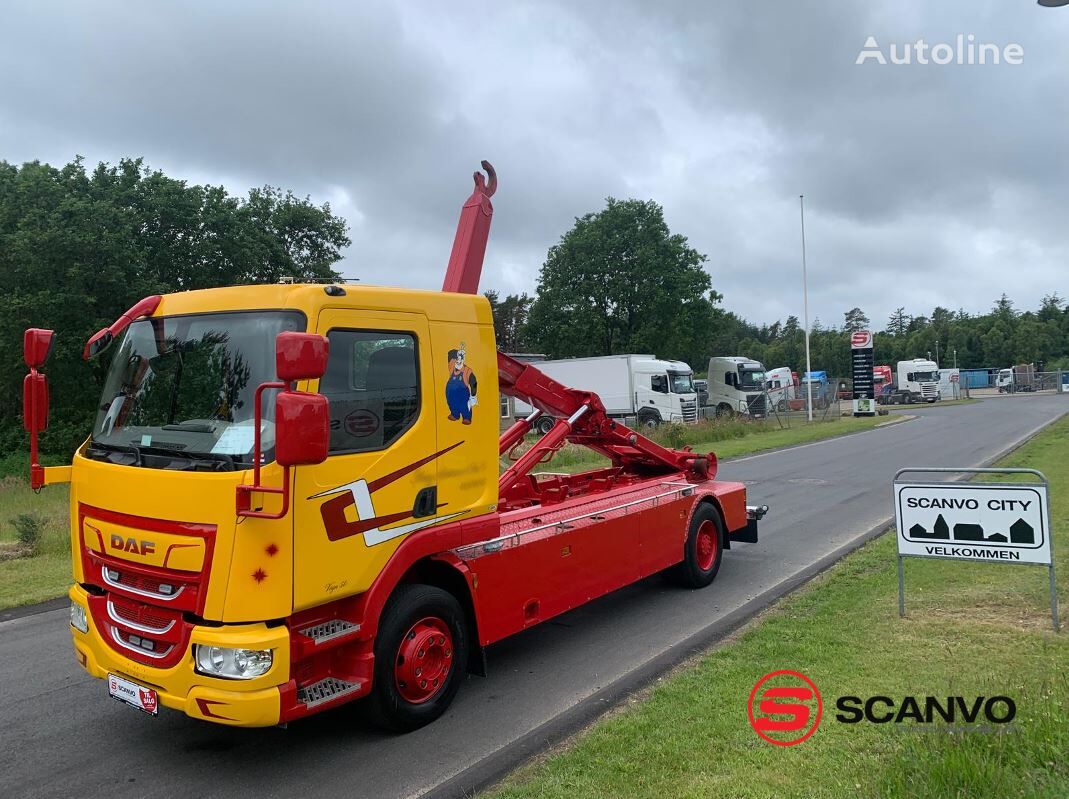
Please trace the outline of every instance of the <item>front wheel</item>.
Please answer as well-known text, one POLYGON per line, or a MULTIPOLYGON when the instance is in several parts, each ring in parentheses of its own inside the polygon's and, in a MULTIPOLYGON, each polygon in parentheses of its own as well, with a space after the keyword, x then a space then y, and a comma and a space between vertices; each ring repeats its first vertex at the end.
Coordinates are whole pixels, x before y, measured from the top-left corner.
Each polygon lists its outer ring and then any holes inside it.
POLYGON ((373 724, 394 732, 408 732, 428 724, 443 714, 455 696, 466 673, 469 636, 465 613, 456 598, 444 590, 432 586, 413 584, 399 586, 384 609, 374 647, 374 685, 366 703, 368 714, 373 724))
POLYGON ((661 417, 655 412, 640 412, 637 417, 638 425, 648 430, 656 429, 661 424, 661 417))
POLYGON ((731 419, 734 415, 734 409, 729 405, 725 403, 720 403, 716 409, 716 417, 723 419, 731 419))
POLYGON ((665 572, 665 576, 673 582, 682 586, 696 589, 708 586, 715 578, 721 565, 723 554, 724 530, 720 515, 715 507, 707 503, 702 503, 696 510, 692 517, 687 537, 684 546, 684 557, 683 561, 665 572))

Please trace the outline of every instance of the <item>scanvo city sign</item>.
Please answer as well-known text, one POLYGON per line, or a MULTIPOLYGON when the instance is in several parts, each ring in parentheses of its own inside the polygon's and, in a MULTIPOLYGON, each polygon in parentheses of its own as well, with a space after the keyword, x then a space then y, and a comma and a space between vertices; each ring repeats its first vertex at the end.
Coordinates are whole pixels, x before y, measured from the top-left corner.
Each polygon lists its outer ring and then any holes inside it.
POLYGON ((894 482, 899 555, 1051 565, 1051 555, 1047 486, 973 483, 965 484, 894 482))

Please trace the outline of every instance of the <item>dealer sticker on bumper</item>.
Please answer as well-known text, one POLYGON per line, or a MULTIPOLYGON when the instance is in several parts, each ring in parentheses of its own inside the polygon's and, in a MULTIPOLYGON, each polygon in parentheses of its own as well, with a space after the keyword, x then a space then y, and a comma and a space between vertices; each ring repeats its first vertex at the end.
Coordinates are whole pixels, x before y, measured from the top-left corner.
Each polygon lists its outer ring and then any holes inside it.
POLYGON ((116 675, 108 674, 108 687, 110 696, 152 715, 158 715, 158 694, 156 690, 144 687, 116 675))

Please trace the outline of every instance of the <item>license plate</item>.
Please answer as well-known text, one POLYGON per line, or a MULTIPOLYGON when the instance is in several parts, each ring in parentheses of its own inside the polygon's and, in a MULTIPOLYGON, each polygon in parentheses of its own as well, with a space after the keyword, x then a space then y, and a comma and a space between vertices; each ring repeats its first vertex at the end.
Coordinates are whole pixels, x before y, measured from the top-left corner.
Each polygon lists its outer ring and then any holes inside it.
POLYGON ((154 716, 158 714, 158 692, 153 689, 144 687, 126 679, 109 673, 108 678, 109 696, 154 716))

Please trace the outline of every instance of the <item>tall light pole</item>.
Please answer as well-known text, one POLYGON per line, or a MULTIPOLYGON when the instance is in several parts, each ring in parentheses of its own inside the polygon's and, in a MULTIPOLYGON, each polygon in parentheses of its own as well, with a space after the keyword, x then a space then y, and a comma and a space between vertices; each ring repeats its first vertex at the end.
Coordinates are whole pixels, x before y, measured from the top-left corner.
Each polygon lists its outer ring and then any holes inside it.
POLYGON ((805 240, 804 213, 804 195, 799 194, 800 206, 802 254, 803 283, 804 321, 806 361, 806 371, 810 379, 806 381, 807 389, 807 399, 808 421, 813 422, 812 375, 810 349, 810 331, 808 311, 807 270, 805 240))
POLYGON ((936 352, 936 363, 938 364, 940 360, 939 349, 939 341, 937 338, 935 342, 936 352))

